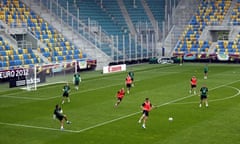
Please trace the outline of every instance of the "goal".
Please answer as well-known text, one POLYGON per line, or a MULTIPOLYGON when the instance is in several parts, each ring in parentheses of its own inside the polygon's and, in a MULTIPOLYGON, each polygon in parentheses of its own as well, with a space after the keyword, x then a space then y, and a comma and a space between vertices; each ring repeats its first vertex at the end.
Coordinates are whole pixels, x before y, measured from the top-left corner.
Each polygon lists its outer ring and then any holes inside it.
POLYGON ((30 66, 27 70, 27 74, 25 79, 26 81, 26 90, 30 91, 32 90, 36 90, 37 88, 37 84, 38 80, 36 79, 38 79, 37 74, 37 70, 35 69, 37 69, 36 65, 32 65, 34 66, 30 66))
POLYGON ((29 91, 33 90, 37 90, 38 87, 44 86, 57 84, 62 83, 71 82, 73 75, 73 74, 77 72, 78 68, 78 63, 75 61, 70 61, 72 62, 53 63, 52 64, 38 65, 29 66, 26 71, 28 72, 25 79, 26 79, 26 85, 25 89, 29 91))

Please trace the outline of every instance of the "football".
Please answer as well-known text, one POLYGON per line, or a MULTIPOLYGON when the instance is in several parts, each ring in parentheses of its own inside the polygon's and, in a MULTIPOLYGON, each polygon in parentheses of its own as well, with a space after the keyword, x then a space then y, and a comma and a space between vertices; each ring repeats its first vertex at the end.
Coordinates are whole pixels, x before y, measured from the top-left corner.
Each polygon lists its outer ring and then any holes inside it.
POLYGON ((169 121, 173 121, 173 118, 171 117, 168 118, 169 121))

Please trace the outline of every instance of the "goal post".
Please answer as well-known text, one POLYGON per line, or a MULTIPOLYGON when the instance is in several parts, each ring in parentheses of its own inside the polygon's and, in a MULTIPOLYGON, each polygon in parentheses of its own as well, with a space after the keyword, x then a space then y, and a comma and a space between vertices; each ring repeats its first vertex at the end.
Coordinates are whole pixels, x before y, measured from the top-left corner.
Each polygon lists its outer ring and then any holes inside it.
POLYGON ((49 64, 39 65, 33 65, 28 67, 26 71, 29 73, 25 76, 26 82, 26 86, 27 87, 23 88, 29 91, 33 90, 37 90, 37 88, 41 86, 45 86, 62 83, 70 82, 72 79, 73 75, 77 70, 78 68, 76 64, 76 61, 72 61, 68 62, 54 63, 49 64))
POLYGON ((56 63, 51 63, 39 65, 33 65, 23 68, 28 72, 25 76, 25 87, 21 89, 25 89, 30 91, 39 89, 38 88, 38 87, 51 85, 68 83, 72 83, 73 76, 81 70, 91 69, 92 66, 96 66, 96 64, 94 61, 90 61, 90 62, 86 59, 78 59, 80 60, 67 61, 56 63))
POLYGON ((40 80, 39 78, 38 80, 37 73, 37 66, 35 65, 31 66, 30 66, 27 71, 28 71, 28 74, 26 76, 26 90, 30 91, 31 90, 37 90, 37 84, 40 80))

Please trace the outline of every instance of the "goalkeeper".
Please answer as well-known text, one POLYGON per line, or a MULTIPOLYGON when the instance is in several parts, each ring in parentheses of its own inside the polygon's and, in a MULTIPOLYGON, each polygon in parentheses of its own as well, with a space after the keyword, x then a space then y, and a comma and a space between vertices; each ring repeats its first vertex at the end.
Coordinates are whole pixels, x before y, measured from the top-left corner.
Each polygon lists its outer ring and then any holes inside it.
POLYGON ((81 77, 79 73, 75 73, 73 77, 73 84, 75 85, 75 89, 78 90, 79 89, 79 85, 81 81, 81 77))

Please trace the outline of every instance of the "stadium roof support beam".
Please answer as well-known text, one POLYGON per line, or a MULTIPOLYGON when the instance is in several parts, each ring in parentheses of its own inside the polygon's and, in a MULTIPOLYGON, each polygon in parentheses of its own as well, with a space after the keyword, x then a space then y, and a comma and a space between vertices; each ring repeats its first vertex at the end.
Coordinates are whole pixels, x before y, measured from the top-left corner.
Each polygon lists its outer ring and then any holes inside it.
POLYGON ((124 4, 123 0, 117 0, 119 6, 121 11, 128 26, 131 34, 132 36, 136 35, 136 30, 132 22, 130 17, 124 4))

